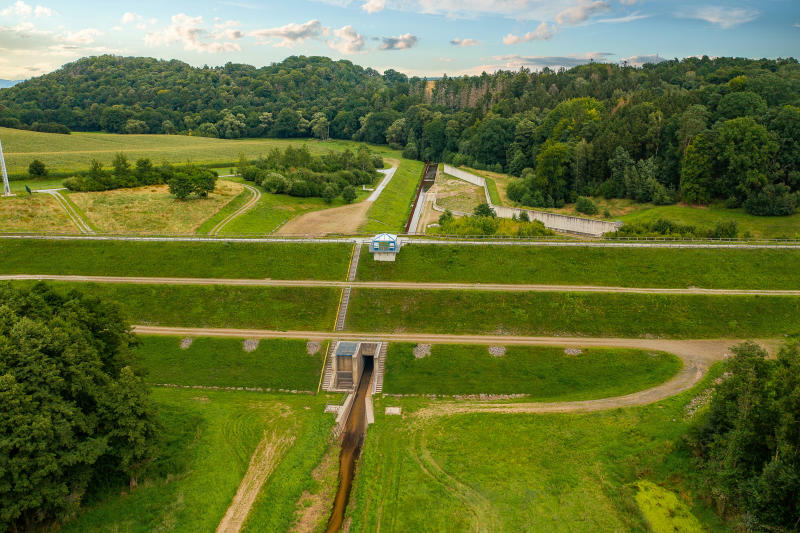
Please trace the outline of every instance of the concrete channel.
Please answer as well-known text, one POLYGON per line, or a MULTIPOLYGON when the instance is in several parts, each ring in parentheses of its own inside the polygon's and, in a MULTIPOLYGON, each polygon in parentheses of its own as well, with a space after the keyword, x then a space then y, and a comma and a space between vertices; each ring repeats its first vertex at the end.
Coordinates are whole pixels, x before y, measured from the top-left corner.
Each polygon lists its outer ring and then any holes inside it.
POLYGON ((330 533, 336 533, 341 530, 349 500, 356 468, 363 444, 368 424, 368 401, 371 391, 374 363, 373 357, 364 358, 364 365, 356 392, 351 401, 342 434, 342 448, 340 453, 339 484, 326 531, 330 533))

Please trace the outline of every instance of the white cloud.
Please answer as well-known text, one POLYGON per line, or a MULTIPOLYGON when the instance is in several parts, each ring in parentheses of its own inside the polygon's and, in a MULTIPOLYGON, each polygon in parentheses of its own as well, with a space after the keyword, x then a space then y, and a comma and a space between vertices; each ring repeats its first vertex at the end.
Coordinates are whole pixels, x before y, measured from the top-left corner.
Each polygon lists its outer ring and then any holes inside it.
POLYGON ((382 37, 382 44, 379 46, 380 50, 398 50, 409 49, 415 46, 418 42, 418 38, 410 33, 405 33, 407 34, 390 37, 382 37))
POLYGON ((39 5, 34 7, 21 0, 18 0, 6 8, 0 11, 0 16, 12 16, 12 15, 23 18, 27 18, 33 15, 38 18, 52 16, 56 13, 50 8, 39 5))
POLYGON ((212 33, 213 38, 216 40, 239 40, 245 37, 245 33, 238 27, 242 24, 238 21, 230 20, 223 22, 219 19, 216 19, 212 33))
POLYGON ((542 22, 533 32, 529 32, 522 36, 518 36, 513 34, 509 34, 503 38, 503 44, 510 45, 517 44, 523 42, 529 42, 535 40, 549 40, 555 35, 556 29, 554 26, 549 26, 546 22, 542 22))
POLYGON ((597 23, 624 23, 631 22, 652 17, 654 15, 642 14, 638 13, 640 12, 636 12, 625 16, 612 18, 597 19, 592 22, 597 23))
POLYGON ((208 33, 204 28, 204 21, 202 16, 192 17, 183 13, 172 16, 170 25, 166 29, 154 32, 148 32, 145 36, 145 44, 152 47, 182 44, 185 50, 211 54, 225 52, 241 51, 241 47, 237 43, 213 41, 209 43, 204 39, 208 33))
POLYGON ((699 19, 718 26, 724 29, 729 29, 756 19, 759 14, 758 10, 751 8, 733 8, 718 6, 703 6, 678 14, 684 18, 699 19))
POLYGON ((363 50, 365 45, 365 41, 362 35, 356 32, 353 27, 348 25, 341 28, 333 30, 333 34, 337 39, 328 42, 328 46, 333 49, 338 51, 343 54, 352 54, 363 50))
POLYGON ((291 23, 281 27, 257 30, 250 32, 249 35, 257 38, 260 44, 266 45, 273 44, 272 38, 277 38, 281 40, 273 45, 279 47, 288 47, 312 38, 317 38, 329 32, 322 25, 319 20, 311 20, 303 24, 291 23))
POLYGON ((797 28, 800 28, 800 23, 795 23, 793 26, 797 28))
POLYGON ((58 36, 66 43, 77 44, 81 44, 85 45, 94 43, 96 37, 104 35, 102 31, 92 28, 85 29, 74 32, 64 32, 58 36))
POLYGON ((655 64, 663 62, 668 60, 656 54, 654 55, 637 55, 620 59, 622 62, 635 67, 640 67, 645 64, 655 64))
POLYGON ((388 0, 366 0, 361 7, 362 10, 370 14, 379 12, 385 9, 388 0))
POLYGON ((480 44, 480 42, 474 39, 469 38, 463 39, 459 38, 455 38, 449 42, 455 46, 463 47, 476 46, 480 44))
POLYGON ((131 24, 143 18, 142 16, 131 12, 127 12, 123 14, 121 20, 122 24, 131 24))
POLYGON ((579 0, 578 4, 570 7, 558 13, 555 17, 555 21, 561 25, 571 25, 578 24, 585 21, 591 16, 598 13, 607 11, 611 8, 608 2, 600 0, 579 0))

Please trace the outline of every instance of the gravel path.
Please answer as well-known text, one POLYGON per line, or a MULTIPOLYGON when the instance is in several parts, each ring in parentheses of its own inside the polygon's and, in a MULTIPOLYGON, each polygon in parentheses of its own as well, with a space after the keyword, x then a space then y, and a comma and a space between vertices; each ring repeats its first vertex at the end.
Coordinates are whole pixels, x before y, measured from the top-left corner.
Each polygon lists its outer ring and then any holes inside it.
POLYGON ((258 203, 262 196, 262 194, 260 190, 250 185, 244 184, 244 186, 251 194, 250 199, 241 207, 233 213, 229 215, 217 224, 209 233, 209 235, 216 236, 221 232, 224 227, 236 218, 248 211, 258 203))
POLYGON ((314 287, 413 290, 449 290, 511 292, 586 292, 687 295, 727 295, 800 296, 800 290, 726 289, 680 288, 655 288, 573 285, 449 283, 389 282, 330 281, 322 280, 225 279, 221 278, 130 277, 34 274, 10 274, 0 276, 0 281, 25 281, 32 280, 76 282, 163 285, 208 285, 270 287, 293 287, 314 288, 314 287))

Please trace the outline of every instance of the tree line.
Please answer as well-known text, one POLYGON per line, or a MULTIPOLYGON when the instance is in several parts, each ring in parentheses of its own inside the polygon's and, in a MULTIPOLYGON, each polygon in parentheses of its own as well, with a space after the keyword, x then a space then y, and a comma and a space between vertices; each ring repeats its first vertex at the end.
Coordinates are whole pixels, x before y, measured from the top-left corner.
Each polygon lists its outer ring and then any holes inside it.
POLYGON ((0 125, 55 122, 76 130, 101 130, 124 133, 183 133, 227 138, 269 136, 351 139, 401 148, 405 157, 507 172, 519 178, 509 192, 515 202, 536 207, 562 205, 583 196, 602 196, 665 204, 681 200, 698 205, 720 200, 758 215, 784 215, 796 211, 800 172, 800 65, 793 59, 689 58, 636 67, 594 63, 565 70, 517 71, 458 78, 444 77, 432 83, 389 70, 383 74, 342 61, 298 56, 260 69, 245 65, 195 68, 177 61, 104 56, 79 60, 51 74, 0 91, 0 125))

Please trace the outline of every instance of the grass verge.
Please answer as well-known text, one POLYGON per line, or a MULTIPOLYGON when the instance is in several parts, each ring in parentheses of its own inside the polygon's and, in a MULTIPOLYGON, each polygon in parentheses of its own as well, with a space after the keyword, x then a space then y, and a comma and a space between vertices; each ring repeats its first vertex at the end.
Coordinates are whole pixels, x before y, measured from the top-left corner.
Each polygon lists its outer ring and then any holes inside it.
POLYGON ((207 234, 219 223, 227 217, 235 212, 243 206, 251 197, 252 193, 248 189, 243 189, 239 194, 209 218, 208 218, 197 228, 196 233, 201 234, 207 234))
POLYGON ((46 274, 116 276, 278 279, 304 279, 345 280, 353 246, 346 244, 321 244, 217 242, 156 242, 76 240, 68 241, 29 239, 0 239, 0 274, 46 274))
POLYGON ((508 347, 505 356, 493 358, 486 346, 466 345, 433 345, 429 356, 417 360, 413 354, 414 344, 392 343, 389 347, 383 392, 390 394, 437 394, 448 395, 471 394, 528 394, 535 401, 575 401, 618 396, 645 389, 667 381, 679 371, 682 365, 678 358, 668 353, 625 349, 585 349, 581 355, 566 355, 563 348, 551 347, 508 347))
POLYGON ((363 232, 402 232, 409 217, 415 194, 421 179, 424 166, 423 162, 402 159, 398 168, 390 182, 372 206, 367 213, 367 222, 359 229, 363 232))
POLYGON ((588 293, 513 293, 472 291, 358 290, 353 291, 348 311, 347 328, 352 331, 375 332, 405 332, 504 335, 619 337, 714 338, 777 337, 800 331, 800 298, 772 296, 731 296, 588 293))
MULTIPOLYGON (((54 282, 53 286, 60 292, 78 290, 82 293, 119 304, 126 317, 134 324, 173 327, 265 329, 270 330, 329 330, 334 322, 340 290, 325 288, 295 288, 149 285, 76 283, 54 282)), ((31 282, 15 282, 15 284, 31 286, 31 282)))
POLYGON ((503 206, 503 203, 498 190, 497 185, 494 179, 489 177, 484 177, 490 198, 493 204, 503 206))
POLYGON ((176 337, 143 336, 136 350, 138 358, 145 370, 147 382, 190 386, 251 387, 306 391, 312 392, 316 390, 321 370, 324 354, 322 349, 312 356, 306 352, 306 341, 277 339, 261 340, 254 352, 244 351, 242 339, 204 338, 194 339, 189 349, 180 349, 181 338, 176 337))
POLYGON ((412 245, 403 248, 396 262, 377 262, 366 257, 369 251, 363 250, 357 277, 362 281, 396 281, 543 284, 684 288, 695 287, 722 289, 794 289, 800 286, 800 271, 796 267, 800 257, 800 250, 768 249, 689 249, 505 246, 412 245))
MULTIPOLYGON (((333 422, 333 416, 322 413, 326 398, 301 395, 277 395, 247 392, 227 392, 155 389, 152 395, 157 404, 163 428, 161 454, 134 491, 122 484, 110 486, 93 494, 78 517, 64 526, 62 530, 67 533, 91 531, 122 531, 131 532, 174 531, 183 532, 214 531, 231 502, 256 447, 265 434, 290 435, 295 438, 294 445, 286 452, 262 491, 267 489, 298 453, 305 453, 305 449, 327 445, 326 435, 333 422)), ((286 524, 291 520, 294 504, 305 485, 311 483, 310 473, 293 470, 295 484, 282 493, 271 493, 276 515, 286 524)))
POLYGON ((467 414, 436 418, 415 417, 414 411, 436 401, 416 398, 379 398, 375 400, 376 423, 369 428, 350 506, 351 531, 462 531, 489 530, 501 532, 534 531, 648 531, 648 526, 636 503, 637 483, 644 478, 678 493, 699 522, 711 531, 731 531, 711 510, 704 506, 698 475, 681 440, 691 424, 683 407, 711 382, 718 370, 693 390, 651 406, 587 414, 522 415, 510 414, 467 414), (403 417, 383 415, 386 405, 403 407, 403 417))

